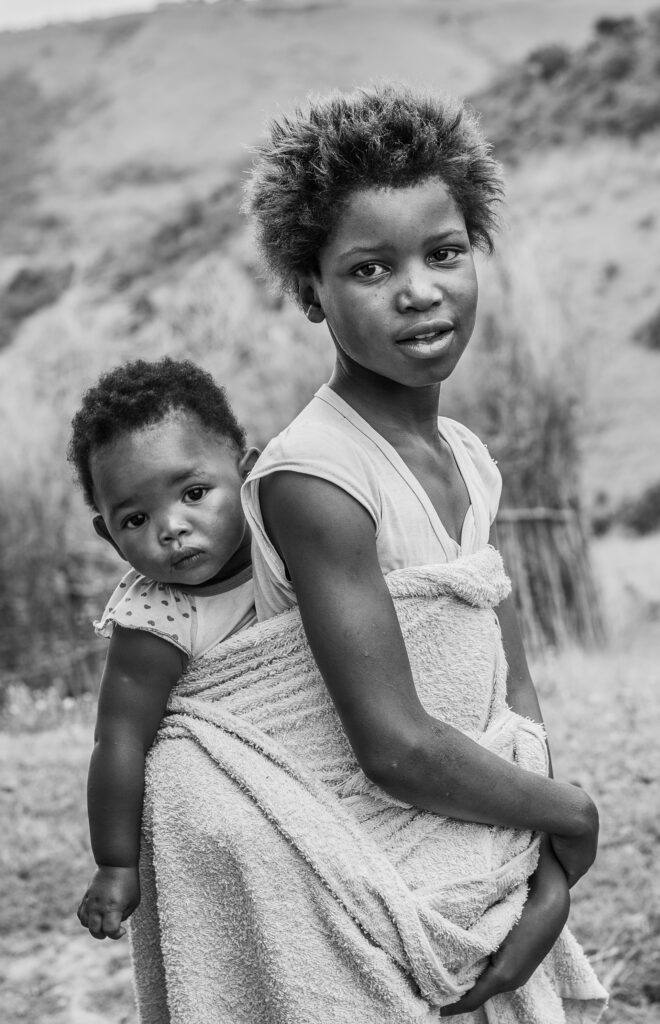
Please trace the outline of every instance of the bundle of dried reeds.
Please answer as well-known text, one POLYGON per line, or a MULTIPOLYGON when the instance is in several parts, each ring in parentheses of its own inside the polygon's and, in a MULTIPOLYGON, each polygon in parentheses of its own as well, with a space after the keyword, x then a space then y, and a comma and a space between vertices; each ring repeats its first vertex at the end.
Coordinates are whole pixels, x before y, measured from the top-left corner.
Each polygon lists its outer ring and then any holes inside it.
POLYGON ((602 624, 580 509, 578 429, 581 375, 579 340, 571 335, 569 313, 559 300, 544 289, 531 252, 513 262, 502 256, 483 269, 480 318, 465 361, 447 389, 448 409, 466 422, 487 442, 502 471, 504 487, 498 530, 503 556, 512 577, 523 633, 530 649, 563 644, 571 638, 590 643, 602 637, 602 624))

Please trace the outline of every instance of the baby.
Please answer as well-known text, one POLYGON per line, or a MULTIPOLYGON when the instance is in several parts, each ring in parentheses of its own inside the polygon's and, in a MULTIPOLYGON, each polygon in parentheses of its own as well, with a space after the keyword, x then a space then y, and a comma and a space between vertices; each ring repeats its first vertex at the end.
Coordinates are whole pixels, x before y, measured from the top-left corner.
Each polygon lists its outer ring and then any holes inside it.
POLYGON ((69 456, 94 514, 93 527, 130 565, 94 628, 110 642, 100 689, 95 741, 88 777, 88 809, 92 849, 98 867, 77 911, 81 922, 95 938, 120 938, 126 930, 120 925, 136 908, 140 899, 138 866, 146 752, 153 742, 171 691, 192 660, 255 620, 250 551, 251 536, 241 508, 240 487, 259 453, 246 447, 245 434, 235 418, 223 392, 210 375, 192 363, 164 358, 158 362, 134 361, 105 374, 86 394, 73 420, 69 456))

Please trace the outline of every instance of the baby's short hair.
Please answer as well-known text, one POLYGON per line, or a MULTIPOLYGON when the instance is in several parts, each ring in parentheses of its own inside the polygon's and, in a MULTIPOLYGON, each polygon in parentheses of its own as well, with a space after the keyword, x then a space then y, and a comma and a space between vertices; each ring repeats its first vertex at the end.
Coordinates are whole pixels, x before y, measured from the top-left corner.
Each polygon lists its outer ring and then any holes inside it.
POLYGON ((344 203, 353 192, 366 188, 408 187, 433 178, 443 181, 464 217, 470 242, 476 247, 491 252, 497 219, 495 208, 503 195, 501 169, 479 129, 475 112, 457 99, 386 84, 349 93, 335 92, 324 98, 311 99, 306 109, 297 108, 292 116, 284 116, 271 122, 269 137, 260 147, 246 188, 243 208, 255 224, 258 243, 265 265, 286 291, 295 296, 298 275, 318 269, 318 254, 329 237, 344 203))
POLYGON ((101 375, 96 384, 84 393, 81 406, 72 419, 72 432, 67 454, 75 470, 88 504, 94 509, 93 481, 90 466, 91 454, 111 443, 120 436, 160 422, 171 412, 181 410, 194 414, 204 428, 233 444, 242 453, 246 446, 245 432, 236 419, 227 399, 224 388, 220 387, 210 374, 188 360, 179 361, 166 357, 156 361, 134 360, 101 375))

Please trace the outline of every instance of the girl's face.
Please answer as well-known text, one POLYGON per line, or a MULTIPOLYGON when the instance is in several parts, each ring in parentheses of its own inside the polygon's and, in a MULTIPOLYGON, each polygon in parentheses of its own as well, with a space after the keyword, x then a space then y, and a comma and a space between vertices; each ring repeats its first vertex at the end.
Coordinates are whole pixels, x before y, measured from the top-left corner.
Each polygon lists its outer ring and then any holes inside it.
POLYGON ((240 487, 253 451, 243 457, 225 440, 204 429, 195 415, 182 411, 172 411, 160 422, 121 436, 107 446, 93 453, 91 463, 95 502, 100 514, 95 523, 96 528, 138 572, 155 581, 174 584, 197 585, 216 579, 229 578, 249 561, 249 534, 240 503, 240 487))
POLYGON ((319 272, 301 280, 301 298, 312 320, 326 319, 334 341, 341 353, 362 367, 400 384, 416 387, 441 382, 450 375, 466 347, 474 326, 478 290, 472 252, 463 217, 445 185, 436 178, 407 188, 369 188, 352 194, 319 258, 319 272))

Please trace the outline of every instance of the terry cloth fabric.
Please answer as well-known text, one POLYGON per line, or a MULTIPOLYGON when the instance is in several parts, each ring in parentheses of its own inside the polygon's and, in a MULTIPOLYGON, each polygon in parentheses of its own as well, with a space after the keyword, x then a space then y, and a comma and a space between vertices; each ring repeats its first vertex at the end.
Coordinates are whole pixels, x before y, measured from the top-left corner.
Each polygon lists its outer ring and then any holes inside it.
POLYGON ((464 484, 469 504, 457 540, 449 534, 422 485, 396 449, 328 385, 323 385, 294 421, 266 446, 240 492, 246 516, 253 534, 253 559, 257 615, 260 621, 297 604, 294 589, 264 527, 260 509, 259 488, 262 477, 284 470, 321 478, 344 490, 365 509, 374 523, 378 559, 383 575, 398 568, 447 562, 480 549, 488 543, 491 525, 497 512, 502 486, 501 474, 481 440, 462 424, 446 417, 438 417, 438 431, 445 445, 450 449, 464 484))
POLYGON ((129 570, 116 587, 108 602, 100 620, 93 622, 96 635, 109 639, 116 623, 125 628, 142 630, 156 635, 178 647, 190 659, 202 655, 217 643, 255 621, 254 595, 251 565, 230 579, 204 586, 176 586, 150 580, 133 569, 129 570))
MULTIPOLYGON (((521 913, 538 854, 538 838, 526 832, 462 822, 423 811, 388 797, 362 774, 308 647, 297 608, 238 633, 194 664, 178 686, 148 760, 142 843, 142 902, 130 921, 141 1024, 417 1024, 440 1021, 440 1010, 470 988, 521 913)), ((547 752, 541 728, 506 707, 506 667, 495 607, 510 590, 498 553, 489 547, 444 565, 396 570, 386 577, 404 635, 420 699, 430 713, 454 725, 488 749, 528 770, 547 772, 547 752)), ((598 1020, 607 997, 576 941, 567 930, 523 989, 494 997, 483 1010, 456 1019, 493 1024, 589 1024, 598 1020)))

